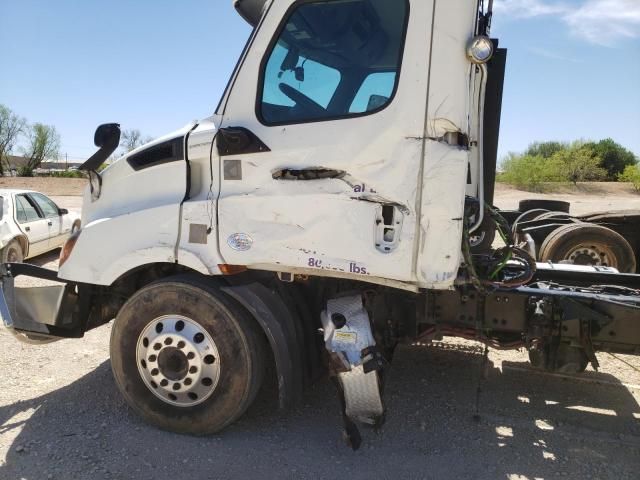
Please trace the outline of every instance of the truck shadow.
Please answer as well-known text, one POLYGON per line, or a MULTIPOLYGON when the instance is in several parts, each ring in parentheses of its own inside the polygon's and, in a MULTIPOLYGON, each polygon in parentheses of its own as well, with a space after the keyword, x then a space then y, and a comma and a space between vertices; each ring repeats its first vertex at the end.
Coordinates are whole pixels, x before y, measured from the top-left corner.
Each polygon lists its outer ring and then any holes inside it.
POLYGON ((9 444, 4 464, 0 463, 0 478, 35 480, 46 478, 73 479, 116 478, 156 479, 203 478, 332 478, 348 473, 351 478, 514 478, 546 478, 564 473, 573 478, 636 478, 640 455, 640 409, 632 394, 609 374, 592 374, 606 385, 521 372, 522 363, 503 364, 501 370, 490 364, 481 383, 478 418, 474 420, 478 379, 483 357, 476 348, 400 348, 390 370, 385 395, 389 412, 387 422, 379 434, 363 427, 364 447, 355 453, 346 448, 340 436, 340 414, 334 388, 327 379, 319 382, 308 391, 303 405, 289 413, 276 410, 275 385, 268 385, 247 413, 240 420, 220 434, 207 437, 191 437, 164 432, 147 425, 128 409, 114 385, 108 360, 72 384, 33 399, 0 406, 0 439, 0 446, 9 444))

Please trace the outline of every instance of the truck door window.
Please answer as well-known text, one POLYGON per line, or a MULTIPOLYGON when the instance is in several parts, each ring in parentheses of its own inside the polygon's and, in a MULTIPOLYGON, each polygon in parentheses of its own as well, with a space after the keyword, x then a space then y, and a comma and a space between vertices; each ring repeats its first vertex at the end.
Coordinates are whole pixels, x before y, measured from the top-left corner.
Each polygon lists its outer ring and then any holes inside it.
POLYGON ((58 207, 50 200, 42 194, 32 193, 30 195, 34 201, 35 201, 46 218, 59 217, 59 212, 58 207))
POLYGON ((16 195, 16 221, 19 223, 27 223, 38 220, 41 218, 39 213, 33 204, 23 195, 16 195))
POLYGON ((378 109, 386 103, 392 95, 395 84, 396 76, 396 72, 381 72, 371 74, 366 78, 358 91, 349 111, 353 113, 360 113, 367 112, 378 109))
POLYGON ((409 11, 407 0, 391 2, 387 0, 324 0, 297 4, 286 18, 262 63, 257 108, 257 116, 264 125, 278 125, 340 119, 378 112, 390 103, 397 87, 409 11))

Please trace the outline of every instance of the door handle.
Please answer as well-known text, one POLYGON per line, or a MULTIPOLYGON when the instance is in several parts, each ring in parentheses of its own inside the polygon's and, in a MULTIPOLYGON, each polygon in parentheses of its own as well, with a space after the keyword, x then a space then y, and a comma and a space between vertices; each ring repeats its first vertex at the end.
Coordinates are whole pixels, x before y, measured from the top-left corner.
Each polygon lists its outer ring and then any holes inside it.
POLYGON ((30 227, 26 226, 28 227, 25 227, 25 231, 29 232, 31 230, 30 227))
POLYGON ((52 221, 49 221, 47 222, 49 226, 52 226, 53 225, 52 221))

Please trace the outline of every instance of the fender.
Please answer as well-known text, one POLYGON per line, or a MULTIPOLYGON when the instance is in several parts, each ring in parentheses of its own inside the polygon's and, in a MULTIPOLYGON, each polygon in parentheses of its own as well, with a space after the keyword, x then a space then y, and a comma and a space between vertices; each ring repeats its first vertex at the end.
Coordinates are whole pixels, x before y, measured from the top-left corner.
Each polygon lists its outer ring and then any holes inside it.
POLYGON ((245 285, 222 287, 221 291, 228 295, 241 304, 248 312, 252 314, 263 330, 270 344, 275 360, 278 382, 280 408, 285 409, 293 407, 301 401, 304 382, 304 363, 300 346, 302 342, 297 338, 296 323, 299 319, 285 304, 277 293, 258 283, 245 285))

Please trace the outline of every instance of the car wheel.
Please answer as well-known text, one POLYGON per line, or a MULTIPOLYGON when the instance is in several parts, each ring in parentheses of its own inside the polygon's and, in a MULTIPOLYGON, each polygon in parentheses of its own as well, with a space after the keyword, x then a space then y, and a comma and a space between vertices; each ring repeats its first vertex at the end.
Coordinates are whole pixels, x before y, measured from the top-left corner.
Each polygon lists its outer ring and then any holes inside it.
POLYGON ((20 243, 17 239, 14 239, 10 242, 2 249, 1 254, 2 263, 22 263, 24 259, 24 253, 22 247, 20 243))
POLYGON ((137 292, 122 308, 118 314, 113 327, 110 346, 112 369, 118 386, 131 408, 149 422, 161 428, 175 432, 202 435, 219 431, 240 417, 252 402, 262 382, 265 356, 265 341, 257 323, 241 306, 214 287, 193 278, 183 276, 154 283, 137 292))

